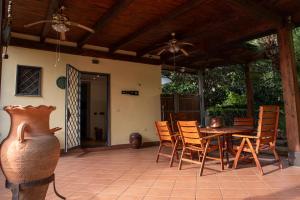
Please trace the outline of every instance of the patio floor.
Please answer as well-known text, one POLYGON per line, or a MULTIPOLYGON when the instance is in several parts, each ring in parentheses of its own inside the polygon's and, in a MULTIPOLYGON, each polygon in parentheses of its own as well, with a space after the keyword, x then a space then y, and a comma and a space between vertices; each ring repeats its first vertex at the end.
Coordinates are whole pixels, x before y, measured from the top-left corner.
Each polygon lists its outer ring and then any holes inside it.
MULTIPOLYGON (((61 157, 56 172, 56 182, 58 191, 70 200, 91 200, 110 199, 133 200, 139 199, 148 200, 153 199, 157 200, 174 199, 182 200, 189 199, 300 199, 300 168, 294 167, 288 167, 285 159, 284 170, 280 171, 276 165, 269 165, 262 168, 267 174, 263 176, 258 175, 254 164, 239 164, 240 169, 234 170, 226 168, 223 172, 219 172, 220 164, 208 161, 202 177, 196 176, 199 170, 199 166, 184 163, 181 171, 177 170, 178 162, 171 168, 168 167, 168 161, 162 157, 158 164, 155 162, 155 158, 157 147, 152 147, 136 150, 130 149, 112 150, 82 153, 74 153, 61 157)), ((0 199, 11 199, 10 191, 4 188, 4 178, 2 173, 0 173, 0 199)), ((52 185, 50 185, 48 194, 46 199, 50 200, 59 199, 54 195, 52 185)))

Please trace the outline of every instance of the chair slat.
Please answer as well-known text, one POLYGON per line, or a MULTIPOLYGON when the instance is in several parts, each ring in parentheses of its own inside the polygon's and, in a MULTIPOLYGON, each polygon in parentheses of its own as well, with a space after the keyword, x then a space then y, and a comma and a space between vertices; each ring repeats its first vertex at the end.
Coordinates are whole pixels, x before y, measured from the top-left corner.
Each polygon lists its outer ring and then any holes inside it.
POLYGON ((189 138, 185 137, 184 140, 185 143, 188 144, 201 144, 201 141, 198 139, 189 138))
POLYGON ((254 124, 254 119, 252 118, 234 118, 234 126, 253 126, 254 124))
POLYGON ((199 141, 200 138, 199 133, 192 133, 186 132, 182 132, 182 134, 184 137, 185 138, 189 138, 198 139, 199 141))
POLYGON ((270 112, 276 112, 277 110, 277 106, 271 105, 266 105, 262 106, 264 112, 267 112, 265 111, 270 112))
POLYGON ((183 132, 194 133, 198 133, 198 128, 197 127, 193 127, 187 126, 189 127, 185 126, 181 126, 181 131, 183 132))
POLYGON ((267 118, 269 119, 263 118, 262 121, 262 125, 273 125, 273 127, 276 123, 276 118, 271 119, 267 118))

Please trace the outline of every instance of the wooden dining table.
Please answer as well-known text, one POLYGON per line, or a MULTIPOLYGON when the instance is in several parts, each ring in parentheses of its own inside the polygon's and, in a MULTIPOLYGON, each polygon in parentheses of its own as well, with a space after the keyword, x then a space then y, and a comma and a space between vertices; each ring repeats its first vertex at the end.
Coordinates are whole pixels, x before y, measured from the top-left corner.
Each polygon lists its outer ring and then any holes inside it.
POLYGON ((203 133, 208 135, 213 134, 219 134, 223 135, 224 139, 224 151, 226 152, 227 166, 229 166, 229 157, 228 153, 235 157, 235 153, 236 154, 232 147, 232 143, 231 138, 232 134, 244 134, 248 135, 254 132, 255 131, 254 127, 248 126, 231 126, 229 127, 224 127, 216 128, 208 127, 204 128, 200 127, 199 128, 200 133, 203 133))

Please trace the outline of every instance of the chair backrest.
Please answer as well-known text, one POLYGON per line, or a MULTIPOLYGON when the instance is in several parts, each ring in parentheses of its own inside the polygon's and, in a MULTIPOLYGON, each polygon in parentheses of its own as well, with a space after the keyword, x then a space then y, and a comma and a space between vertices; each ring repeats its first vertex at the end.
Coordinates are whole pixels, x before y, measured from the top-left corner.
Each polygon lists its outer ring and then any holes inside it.
POLYGON ((200 138, 201 138, 201 135, 198 128, 198 122, 196 121, 177 121, 177 125, 182 139, 182 142, 184 146, 189 145, 203 145, 203 144, 200 138))
POLYGON ((188 117, 186 113, 179 112, 177 113, 170 113, 170 119, 171 127, 173 132, 177 132, 179 131, 177 125, 177 121, 187 121, 188 119, 188 117))
POLYGON ((257 137, 259 138, 257 141, 257 148, 261 145, 270 145, 271 142, 273 146, 274 144, 275 146, 277 136, 279 116, 279 106, 273 105, 269 105, 267 106, 260 106, 259 111, 259 117, 257 133, 257 137))
POLYGON ((174 140, 173 132, 171 130, 169 126, 168 121, 156 121, 155 123, 157 131, 160 141, 167 141, 174 142, 175 138, 174 140))
POLYGON ((249 126, 253 127, 254 125, 254 119, 252 118, 234 118, 234 124, 232 125, 237 126, 249 126))

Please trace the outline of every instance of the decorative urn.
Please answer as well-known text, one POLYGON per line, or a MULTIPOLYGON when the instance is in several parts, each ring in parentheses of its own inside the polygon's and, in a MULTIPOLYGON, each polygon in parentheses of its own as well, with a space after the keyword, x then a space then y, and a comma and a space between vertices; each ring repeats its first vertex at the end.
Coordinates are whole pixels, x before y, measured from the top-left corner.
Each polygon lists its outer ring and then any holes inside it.
POLYGON ((6 187, 12 190, 13 199, 28 200, 41 200, 45 199, 49 183, 54 180, 54 173, 60 154, 60 145, 58 140, 53 134, 61 128, 57 128, 49 129, 49 122, 50 114, 56 107, 42 105, 37 107, 31 106, 7 106, 3 108, 10 116, 11 120, 10 129, 8 136, 1 144, 1 167, 5 177, 6 177, 6 187))
POLYGON ((138 133, 131 133, 129 139, 130 145, 131 143, 132 148, 137 149, 139 149, 141 147, 142 143, 142 136, 138 133))

